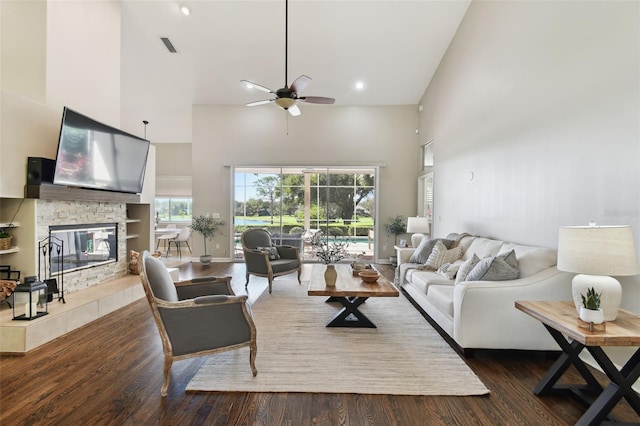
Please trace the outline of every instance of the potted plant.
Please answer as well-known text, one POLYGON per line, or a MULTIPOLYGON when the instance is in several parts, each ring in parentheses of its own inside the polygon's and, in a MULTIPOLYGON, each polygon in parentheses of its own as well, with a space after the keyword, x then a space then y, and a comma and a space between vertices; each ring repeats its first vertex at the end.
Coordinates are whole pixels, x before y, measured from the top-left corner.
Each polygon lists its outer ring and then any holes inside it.
POLYGON ((334 242, 330 243, 325 239, 321 239, 320 241, 313 244, 314 248, 314 253, 320 262, 326 265, 326 268, 324 276, 326 285, 332 287, 334 286, 337 278, 337 272, 335 269, 335 263, 349 256, 349 253, 347 252, 348 242, 334 242))
POLYGON ((207 265, 211 262, 212 256, 207 253, 206 241, 213 238, 220 229, 224 225, 224 221, 217 220, 206 215, 193 216, 191 227, 192 230, 202 235, 204 239, 204 255, 200 255, 200 262, 207 265))
POLYGON ((593 287, 589 289, 588 288, 586 296, 581 293, 582 305, 583 305, 580 309, 580 319, 586 322, 596 324, 601 324, 604 320, 604 316, 603 311, 600 307, 601 293, 597 293, 593 287))
MULTIPOLYGON (((385 229, 388 236, 390 235, 394 235, 394 245, 396 244, 397 236, 401 234, 406 233, 406 228, 405 217, 401 215, 397 215, 396 217, 392 219, 385 225, 385 229)), ((397 262, 397 256, 390 256, 390 262, 395 265, 397 262)))

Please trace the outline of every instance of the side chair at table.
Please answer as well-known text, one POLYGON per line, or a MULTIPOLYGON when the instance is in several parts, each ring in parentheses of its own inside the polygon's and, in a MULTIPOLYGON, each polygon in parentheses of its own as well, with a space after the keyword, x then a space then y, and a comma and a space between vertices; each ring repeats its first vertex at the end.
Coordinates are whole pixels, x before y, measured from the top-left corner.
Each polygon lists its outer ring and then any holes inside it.
POLYGON ((164 356, 164 379, 161 390, 161 395, 166 397, 170 378, 171 367, 174 360, 178 360, 214 354, 249 346, 250 350, 249 362, 252 374, 257 375, 255 360, 257 350, 255 325, 248 307, 246 295, 235 296, 230 284, 231 277, 203 277, 174 283, 168 271, 162 262, 145 251, 142 256, 141 281, 162 341, 164 356))

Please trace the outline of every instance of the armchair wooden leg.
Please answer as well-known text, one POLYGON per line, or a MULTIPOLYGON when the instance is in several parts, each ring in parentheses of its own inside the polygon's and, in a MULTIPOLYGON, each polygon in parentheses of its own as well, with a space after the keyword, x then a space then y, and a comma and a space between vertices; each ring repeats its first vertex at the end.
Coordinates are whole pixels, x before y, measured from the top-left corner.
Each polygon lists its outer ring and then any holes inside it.
POLYGON ((250 364, 253 376, 255 377, 256 376, 258 372, 255 366, 255 360, 257 352, 257 346, 255 342, 256 341, 253 341, 250 346, 250 364))
POLYGON ((245 290, 248 287, 250 275, 247 271, 246 276, 245 290))
POLYGON ((301 286, 301 268, 299 268, 298 271, 298 281, 301 286))
POLYGON ((274 277, 272 273, 269 273, 268 276, 268 288, 270 295, 272 292, 272 284, 274 277))
POLYGON ((168 389, 170 379, 170 375, 172 363, 172 357, 170 356, 165 356, 164 367, 164 378, 161 390, 161 396, 166 398, 168 389))

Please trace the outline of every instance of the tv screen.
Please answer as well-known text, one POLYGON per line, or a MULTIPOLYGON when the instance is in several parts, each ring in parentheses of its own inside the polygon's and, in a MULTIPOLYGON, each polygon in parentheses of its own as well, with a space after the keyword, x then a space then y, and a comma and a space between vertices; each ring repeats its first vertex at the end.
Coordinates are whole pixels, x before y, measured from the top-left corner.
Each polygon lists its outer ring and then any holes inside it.
POLYGON ((142 189, 149 147, 149 141, 96 121, 86 116, 64 107, 59 139, 53 184, 129 193, 140 193, 142 189))

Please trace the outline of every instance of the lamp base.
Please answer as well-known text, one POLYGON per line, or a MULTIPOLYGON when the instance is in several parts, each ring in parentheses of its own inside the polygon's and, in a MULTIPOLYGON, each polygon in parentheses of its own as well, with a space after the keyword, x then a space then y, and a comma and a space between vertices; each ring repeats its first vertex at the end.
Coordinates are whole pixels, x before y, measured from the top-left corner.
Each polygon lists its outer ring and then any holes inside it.
POLYGON ((622 289, 620 283, 616 279, 609 276, 578 274, 572 279, 572 290, 573 300, 578 314, 580 313, 580 309, 583 305, 581 295, 586 295, 588 289, 593 287, 597 293, 601 293, 601 300, 600 307, 603 311, 605 321, 612 321, 616 319, 621 300, 622 289))
POLYGON ((418 246, 422 240, 422 239, 428 237, 424 234, 420 233, 413 233, 411 237, 411 244, 413 248, 418 247, 418 246))

